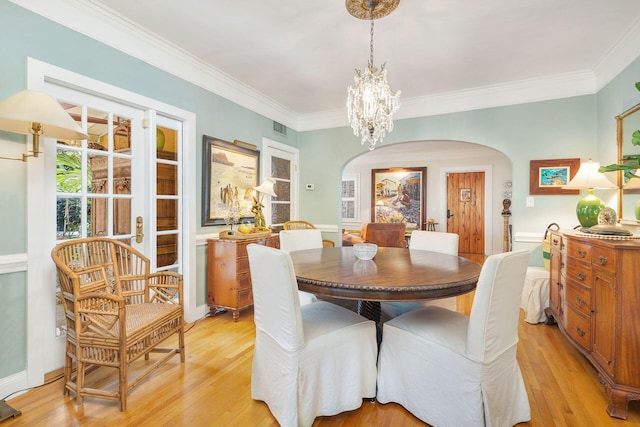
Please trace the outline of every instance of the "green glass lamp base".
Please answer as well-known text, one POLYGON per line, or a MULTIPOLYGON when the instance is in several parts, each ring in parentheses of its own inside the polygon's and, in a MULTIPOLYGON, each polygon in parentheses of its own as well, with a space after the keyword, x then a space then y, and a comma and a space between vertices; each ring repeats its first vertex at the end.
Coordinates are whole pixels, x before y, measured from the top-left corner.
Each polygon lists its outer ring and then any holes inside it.
POLYGON ((636 203, 635 208, 635 214, 636 220, 640 220, 640 200, 636 203))
POLYGON ((577 217, 582 227, 590 227, 598 224, 598 215, 600 211, 606 207, 603 201, 593 194, 593 190, 589 190, 589 194, 579 201, 576 210, 577 217))

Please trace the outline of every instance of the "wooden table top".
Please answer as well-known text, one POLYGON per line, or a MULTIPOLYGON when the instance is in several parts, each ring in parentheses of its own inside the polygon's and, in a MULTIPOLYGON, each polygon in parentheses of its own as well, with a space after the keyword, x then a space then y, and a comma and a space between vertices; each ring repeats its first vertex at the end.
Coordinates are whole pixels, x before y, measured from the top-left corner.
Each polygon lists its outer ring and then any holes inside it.
POLYGON ((475 289, 481 269, 481 265, 466 258, 428 251, 400 248, 379 247, 375 259, 368 261, 358 260, 353 253, 352 247, 328 248, 291 252, 299 289, 319 295, 348 299, 375 301, 409 301, 442 298, 463 294, 475 289))

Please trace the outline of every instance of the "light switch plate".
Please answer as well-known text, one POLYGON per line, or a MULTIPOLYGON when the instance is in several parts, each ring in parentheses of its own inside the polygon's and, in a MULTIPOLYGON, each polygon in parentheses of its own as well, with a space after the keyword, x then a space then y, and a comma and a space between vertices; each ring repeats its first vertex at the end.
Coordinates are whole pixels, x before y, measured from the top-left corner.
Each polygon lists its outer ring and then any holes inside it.
POLYGON ((534 197, 532 196, 527 196, 526 199, 526 207, 534 207, 534 197))

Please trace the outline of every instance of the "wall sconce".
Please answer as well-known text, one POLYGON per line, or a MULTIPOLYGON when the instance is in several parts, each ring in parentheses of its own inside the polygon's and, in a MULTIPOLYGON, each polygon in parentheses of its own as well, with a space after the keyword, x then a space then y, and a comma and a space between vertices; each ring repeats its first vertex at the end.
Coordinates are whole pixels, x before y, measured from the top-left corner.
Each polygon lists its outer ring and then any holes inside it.
POLYGON ((598 215, 602 209, 606 207, 603 201, 594 195, 594 189, 609 189, 618 188, 604 174, 598 171, 600 164, 589 159, 588 162, 582 162, 580 167, 574 178, 570 180, 568 184, 562 187, 566 189, 587 189, 588 194, 578 202, 576 209, 577 216, 582 227, 587 228, 598 224, 598 215))
POLYGON ((31 90, 23 90, 0 102, 0 130, 27 135, 33 135, 33 145, 31 154, 25 153, 22 158, 0 157, 0 159, 26 161, 28 157, 39 157, 39 136, 61 139, 70 139, 74 140, 87 139, 88 136, 54 98, 45 93, 31 90))

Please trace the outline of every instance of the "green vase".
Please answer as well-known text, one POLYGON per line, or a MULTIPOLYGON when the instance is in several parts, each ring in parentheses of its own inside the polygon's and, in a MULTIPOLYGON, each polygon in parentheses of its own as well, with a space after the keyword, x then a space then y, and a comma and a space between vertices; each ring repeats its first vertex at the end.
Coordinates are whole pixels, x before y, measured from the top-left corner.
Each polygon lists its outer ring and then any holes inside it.
POLYGON ((637 220, 640 220, 640 200, 636 203, 635 208, 635 216, 637 220))
POLYGON ((603 201, 593 194, 593 190, 589 189, 589 194, 579 201, 576 210, 579 221, 582 227, 590 227, 598 224, 598 215, 606 206, 603 201))

